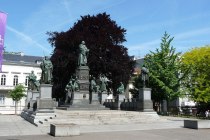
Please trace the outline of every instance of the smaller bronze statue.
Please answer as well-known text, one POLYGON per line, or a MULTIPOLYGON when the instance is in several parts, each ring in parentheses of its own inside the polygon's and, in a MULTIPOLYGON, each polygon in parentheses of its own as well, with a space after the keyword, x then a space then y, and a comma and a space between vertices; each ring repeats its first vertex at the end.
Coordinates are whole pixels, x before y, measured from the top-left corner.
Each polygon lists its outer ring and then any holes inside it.
POLYGON ((66 92, 66 96, 65 103, 71 102, 70 103, 71 106, 73 104, 74 96, 74 92, 79 90, 79 82, 77 81, 77 77, 71 77, 71 78, 68 84, 67 84, 65 89, 67 93, 66 92))
POLYGON ((117 95, 116 99, 117 103, 119 100, 119 94, 123 94, 125 90, 124 86, 122 82, 120 82, 120 85, 117 89, 117 93, 116 97, 117 95))
POLYGON ((100 74, 99 78, 100 82, 100 86, 99 89, 101 92, 106 91, 107 91, 108 82, 110 82, 110 81, 104 74, 100 74))
POLYGON ((98 94, 99 98, 99 102, 102 103, 102 94, 103 92, 107 92, 108 82, 112 82, 103 74, 100 74, 99 79, 100 83, 99 84, 99 89, 98 94))
POLYGON ((125 89, 123 84, 124 83, 120 82, 120 85, 117 89, 118 94, 123 94, 125 89))
POLYGON ((89 104, 93 103, 92 102, 92 92, 93 92, 97 93, 98 92, 98 88, 99 88, 97 84, 96 85, 95 77, 91 77, 90 79, 89 92, 89 104))
POLYGON ((37 79, 36 75, 35 75, 33 70, 32 70, 28 77, 28 89, 30 90, 34 90, 39 91, 39 88, 40 84, 38 80, 37 79))

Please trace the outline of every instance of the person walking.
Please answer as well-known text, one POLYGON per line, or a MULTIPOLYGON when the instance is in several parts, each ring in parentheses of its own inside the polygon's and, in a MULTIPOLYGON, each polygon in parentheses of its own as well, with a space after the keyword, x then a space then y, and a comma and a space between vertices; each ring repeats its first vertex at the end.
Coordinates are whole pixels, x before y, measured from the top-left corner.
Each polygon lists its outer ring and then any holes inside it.
POLYGON ((206 110, 205 113, 206 118, 210 117, 209 116, 209 110, 206 110))

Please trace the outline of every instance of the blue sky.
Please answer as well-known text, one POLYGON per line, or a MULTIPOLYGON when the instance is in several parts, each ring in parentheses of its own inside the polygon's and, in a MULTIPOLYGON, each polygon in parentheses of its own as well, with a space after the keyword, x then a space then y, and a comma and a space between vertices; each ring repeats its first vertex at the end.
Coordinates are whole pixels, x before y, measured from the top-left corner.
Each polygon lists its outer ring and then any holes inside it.
POLYGON ((166 30, 174 39, 172 45, 176 48, 177 52, 184 52, 190 50, 191 48, 198 47, 210 44, 210 7, 209 9, 210 1, 208 0, 21 0, 17 1, 11 0, 0 0, 0 10, 8 13, 5 41, 6 51, 23 52, 27 55, 42 56, 51 54, 53 49, 47 40, 48 36, 45 32, 52 31, 67 31, 80 17, 88 14, 93 15, 104 12, 110 15, 112 20, 116 21, 118 25, 126 29, 126 37, 127 41, 123 45, 128 48, 129 55, 133 55, 142 57, 150 51, 153 51, 160 46, 161 38, 166 30))

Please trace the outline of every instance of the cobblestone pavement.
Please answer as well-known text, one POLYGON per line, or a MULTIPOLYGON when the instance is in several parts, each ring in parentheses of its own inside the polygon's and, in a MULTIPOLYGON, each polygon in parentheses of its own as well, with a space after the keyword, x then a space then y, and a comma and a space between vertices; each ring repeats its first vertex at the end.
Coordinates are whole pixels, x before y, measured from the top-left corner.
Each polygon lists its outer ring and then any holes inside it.
POLYGON ((81 136, 63 137, 55 137, 48 135, 37 135, 17 136, 0 136, 0 140, 209 140, 210 136, 209 129, 205 129, 197 130, 191 129, 177 128, 175 129, 166 129, 146 130, 131 131, 121 132, 108 132, 90 133, 86 133, 79 135, 81 136))
POLYGON ((210 139, 210 129, 199 129, 199 130, 183 128, 183 118, 167 117, 161 117, 160 121, 153 123, 130 124, 122 125, 109 125, 87 126, 80 126, 81 135, 72 137, 54 137, 49 135, 49 127, 37 127, 31 124, 23 119, 19 116, 13 115, 0 115, 0 140, 38 140, 36 139, 43 140, 65 140, 69 139, 74 140, 99 140, 97 139, 104 140, 108 140, 112 139, 117 140, 135 140, 139 139, 144 140, 169 140, 167 139, 174 140, 206 140, 210 139))
POLYGON ((47 131, 46 128, 43 127, 39 128, 26 121, 22 118, 20 116, 14 115, 0 115, 0 136, 13 136, 30 135, 45 135, 47 131))

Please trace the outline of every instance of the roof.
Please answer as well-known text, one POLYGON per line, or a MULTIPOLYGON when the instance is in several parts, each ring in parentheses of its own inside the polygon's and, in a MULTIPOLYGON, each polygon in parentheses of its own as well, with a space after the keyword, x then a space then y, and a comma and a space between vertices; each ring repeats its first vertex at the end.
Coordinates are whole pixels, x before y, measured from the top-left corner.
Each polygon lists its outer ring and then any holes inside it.
POLYGON ((141 68, 143 66, 144 62, 144 58, 142 58, 134 60, 136 61, 135 67, 137 68, 141 68))
POLYGON ((7 62, 20 63, 18 62, 25 63, 37 63, 37 62, 42 60, 43 58, 44 57, 37 56, 33 56, 25 55, 22 53, 3 53, 3 62, 7 62))

